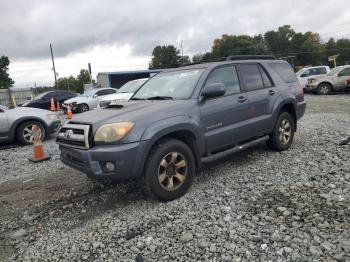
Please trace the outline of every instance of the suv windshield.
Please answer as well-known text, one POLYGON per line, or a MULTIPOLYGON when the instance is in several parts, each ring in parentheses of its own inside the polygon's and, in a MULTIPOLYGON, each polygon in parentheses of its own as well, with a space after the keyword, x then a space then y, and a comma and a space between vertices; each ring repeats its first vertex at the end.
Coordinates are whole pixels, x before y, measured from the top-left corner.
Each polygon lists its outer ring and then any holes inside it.
POLYGON ((142 80, 138 80, 130 81, 123 85, 118 91, 118 93, 133 93, 148 79, 144 79, 142 80))
POLYGON ((89 89, 91 90, 85 90, 83 94, 80 95, 84 97, 89 97, 93 96, 94 92, 95 93, 93 89, 89 89))
POLYGON ((204 70, 205 69, 189 69, 187 70, 183 70, 175 71, 160 73, 149 80, 141 87, 133 97, 132 100, 143 99, 189 99, 198 81, 204 70))
POLYGON ((328 76, 332 76, 338 73, 342 68, 343 67, 337 67, 333 69, 328 73, 328 76))

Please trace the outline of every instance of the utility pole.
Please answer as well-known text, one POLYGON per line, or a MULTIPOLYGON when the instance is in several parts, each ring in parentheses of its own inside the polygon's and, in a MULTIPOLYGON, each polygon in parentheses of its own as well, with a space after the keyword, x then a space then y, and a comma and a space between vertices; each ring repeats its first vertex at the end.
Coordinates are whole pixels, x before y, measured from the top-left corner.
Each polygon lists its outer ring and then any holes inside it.
POLYGON ((50 48, 52 61, 54 74, 55 82, 55 89, 57 89, 57 78, 56 73, 54 60, 52 48, 52 44, 50 42, 50 48))
POLYGON ((69 82, 68 83, 68 78, 66 78, 67 87, 68 91, 70 91, 69 82))
POLYGON ((181 40, 181 45, 180 43, 181 51, 181 55, 183 58, 183 40, 181 40))

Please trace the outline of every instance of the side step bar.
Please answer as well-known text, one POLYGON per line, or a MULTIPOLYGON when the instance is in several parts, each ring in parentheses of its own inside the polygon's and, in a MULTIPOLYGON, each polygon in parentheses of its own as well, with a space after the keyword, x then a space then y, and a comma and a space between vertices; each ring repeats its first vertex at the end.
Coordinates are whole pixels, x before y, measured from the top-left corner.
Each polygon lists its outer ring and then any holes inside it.
POLYGON ((245 143, 241 145, 238 145, 225 151, 220 152, 213 155, 211 155, 201 158, 202 163, 208 163, 219 159, 232 154, 243 150, 250 147, 255 146, 269 139, 269 136, 267 135, 246 143, 245 143))

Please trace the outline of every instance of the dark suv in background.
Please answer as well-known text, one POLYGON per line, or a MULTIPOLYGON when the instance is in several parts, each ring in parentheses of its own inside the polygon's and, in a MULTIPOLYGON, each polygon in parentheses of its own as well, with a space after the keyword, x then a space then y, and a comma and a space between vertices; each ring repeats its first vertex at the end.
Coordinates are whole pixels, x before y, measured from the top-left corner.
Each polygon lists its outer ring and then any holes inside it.
POLYGON ((303 91, 290 65, 286 62, 265 56, 243 57, 230 56, 224 61, 191 65, 162 72, 147 81, 134 95, 129 102, 115 103, 106 108, 85 113, 75 116, 73 120, 62 127, 57 138, 61 153, 61 159, 64 163, 85 173, 91 178, 102 179, 122 180, 134 178, 140 178, 146 190, 161 200, 171 200, 181 196, 189 189, 196 171, 203 163, 207 163, 266 141, 270 148, 280 151, 288 149, 293 141, 294 133, 297 129, 297 120, 303 116, 306 107, 303 91))

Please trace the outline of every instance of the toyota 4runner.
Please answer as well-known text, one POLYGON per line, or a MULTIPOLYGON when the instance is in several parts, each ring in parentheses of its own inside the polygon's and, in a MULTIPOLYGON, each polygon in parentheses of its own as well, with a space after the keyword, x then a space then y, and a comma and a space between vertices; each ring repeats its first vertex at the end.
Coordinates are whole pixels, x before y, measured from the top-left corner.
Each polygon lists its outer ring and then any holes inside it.
POLYGON ((201 165, 264 142, 272 149, 280 151, 288 149, 293 141, 298 119, 303 116, 306 107, 303 91, 291 67, 287 62, 264 56, 245 57, 229 56, 226 61, 195 64, 162 72, 148 80, 133 96, 130 101, 111 104, 107 107, 78 115, 60 129, 57 139, 61 153, 61 160, 66 164, 85 173, 93 179, 112 180, 140 179, 145 189, 159 199, 167 201, 180 197, 189 189, 196 171, 201 165))

